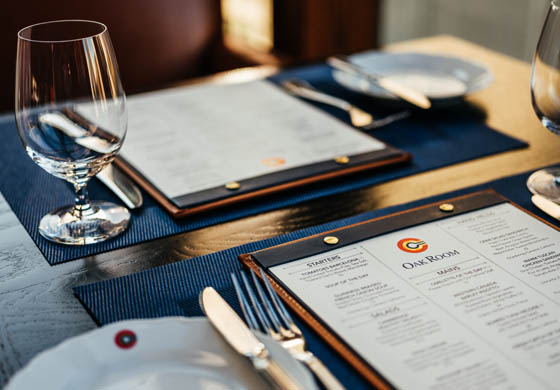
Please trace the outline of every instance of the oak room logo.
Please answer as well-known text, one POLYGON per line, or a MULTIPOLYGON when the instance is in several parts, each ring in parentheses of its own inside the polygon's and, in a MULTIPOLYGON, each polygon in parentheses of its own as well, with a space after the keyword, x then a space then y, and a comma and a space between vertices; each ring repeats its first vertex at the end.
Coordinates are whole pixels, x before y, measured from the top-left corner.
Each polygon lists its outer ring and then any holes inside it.
POLYGON ((404 238, 397 242, 397 247, 403 251, 410 253, 418 253, 423 252, 428 249, 428 244, 424 241, 420 239, 416 238, 404 238))

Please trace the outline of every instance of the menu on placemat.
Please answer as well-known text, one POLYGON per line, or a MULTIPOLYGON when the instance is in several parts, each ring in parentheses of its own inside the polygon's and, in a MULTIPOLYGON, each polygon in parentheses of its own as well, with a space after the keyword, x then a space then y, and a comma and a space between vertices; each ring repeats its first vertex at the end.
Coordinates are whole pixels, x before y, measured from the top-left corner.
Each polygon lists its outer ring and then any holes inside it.
POLYGON ((128 101, 129 130, 120 155, 169 199, 176 198, 186 194, 207 190, 232 181, 239 181, 324 161, 331 161, 338 156, 350 156, 379 151, 388 148, 385 144, 326 114, 322 111, 289 95, 270 82, 261 80, 247 83, 218 85, 205 84, 165 90, 133 96, 128 101))
POLYGON ((269 271, 295 296, 311 310, 357 353, 396 387, 408 389, 558 389, 560 366, 560 232, 509 203, 500 204, 381 235, 319 254, 268 267, 269 271))

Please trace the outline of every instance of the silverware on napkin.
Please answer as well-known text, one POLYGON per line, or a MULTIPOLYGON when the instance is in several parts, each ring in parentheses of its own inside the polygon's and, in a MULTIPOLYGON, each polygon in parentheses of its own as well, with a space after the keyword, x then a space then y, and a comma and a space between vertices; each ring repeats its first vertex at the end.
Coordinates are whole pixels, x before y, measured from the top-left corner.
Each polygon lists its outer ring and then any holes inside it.
POLYGON ((248 300, 236 275, 232 274, 233 283, 247 323, 252 330, 263 330, 290 352, 292 356, 307 366, 321 382, 327 390, 344 390, 344 387, 326 366, 311 352, 307 348, 303 334, 292 319, 289 313, 272 287, 261 268, 260 272, 262 280, 268 295, 264 290, 254 272, 250 271, 254 287, 252 287, 245 273, 241 273, 241 279, 249 298, 248 300))
POLYGON ((351 62, 345 56, 332 56, 327 59, 327 63, 332 67, 340 71, 356 75, 367 81, 380 87, 394 95, 420 108, 427 109, 431 107, 431 103, 427 96, 417 90, 397 82, 388 77, 371 73, 364 70, 351 62))
POLYGON ((534 205, 547 214, 556 219, 560 221, 560 205, 540 195, 534 194, 531 199, 534 205))
POLYGON ((410 111, 404 111, 389 115, 381 119, 374 119, 372 115, 342 99, 329 95, 316 89, 306 81, 301 79, 291 79, 282 82, 282 86, 291 93, 304 98, 336 107, 348 112, 353 126, 366 130, 378 128, 389 124, 398 120, 403 119, 411 115, 410 111))
POLYGON ((271 357, 267 348, 253 333, 223 298, 211 287, 207 287, 202 292, 200 298, 202 308, 213 326, 238 353, 248 358, 252 363, 256 371, 275 388, 281 390, 287 390, 302 389, 302 385, 296 381, 276 362, 271 357))

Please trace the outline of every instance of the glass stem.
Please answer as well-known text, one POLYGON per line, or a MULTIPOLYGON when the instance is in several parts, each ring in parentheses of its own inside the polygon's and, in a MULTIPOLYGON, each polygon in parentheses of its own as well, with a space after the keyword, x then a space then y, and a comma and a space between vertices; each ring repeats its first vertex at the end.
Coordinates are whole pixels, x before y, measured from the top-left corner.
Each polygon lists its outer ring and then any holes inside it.
POLYGON ((87 189, 87 182, 80 184, 74 184, 75 190, 76 191, 74 207, 72 213, 75 217, 81 219, 82 217, 90 215, 95 213, 95 211, 91 205, 89 199, 87 189))

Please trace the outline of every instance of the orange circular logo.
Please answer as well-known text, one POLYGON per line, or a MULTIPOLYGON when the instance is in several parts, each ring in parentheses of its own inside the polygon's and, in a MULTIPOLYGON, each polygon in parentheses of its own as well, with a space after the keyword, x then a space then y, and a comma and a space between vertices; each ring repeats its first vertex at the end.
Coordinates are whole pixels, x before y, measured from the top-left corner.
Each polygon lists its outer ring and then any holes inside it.
POLYGON ((269 167, 276 167, 283 166, 285 163, 285 159, 280 157, 268 157, 270 158, 266 158, 261 161, 262 164, 269 167))
POLYGON ((397 242, 397 247, 403 251, 410 253, 418 253, 423 252, 428 249, 428 244, 424 241, 417 238, 404 238, 397 242))

